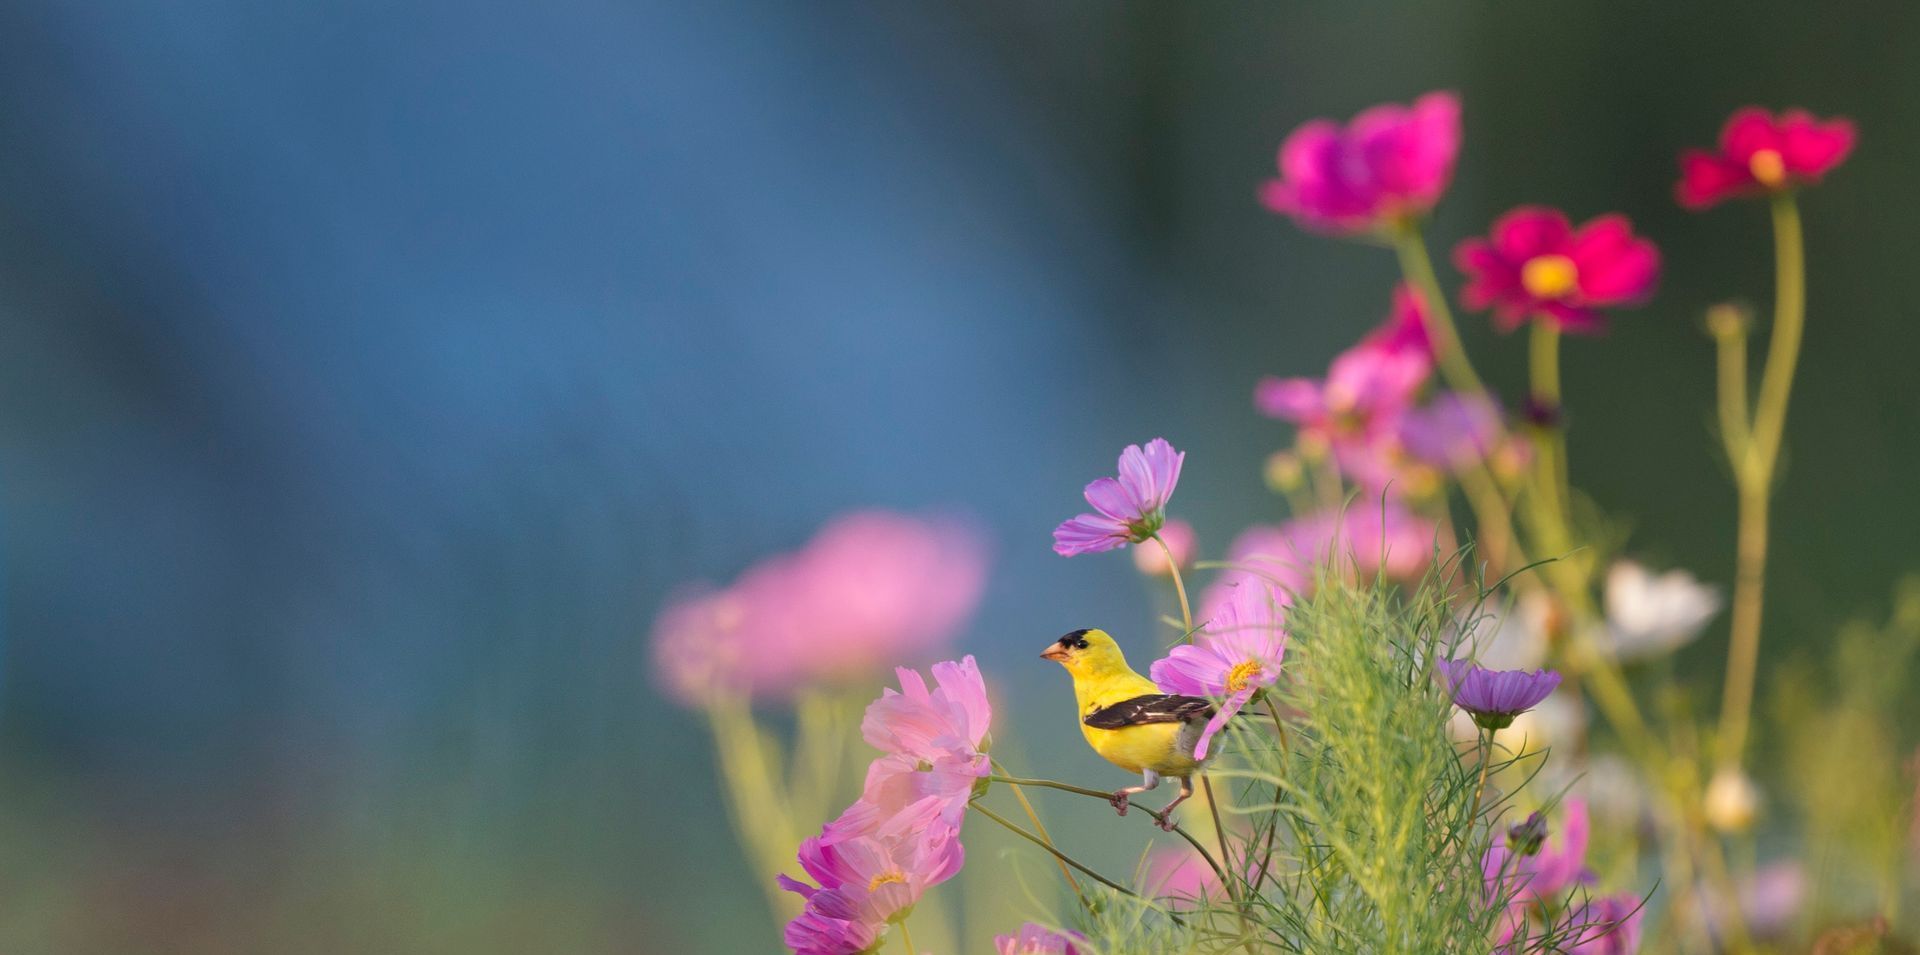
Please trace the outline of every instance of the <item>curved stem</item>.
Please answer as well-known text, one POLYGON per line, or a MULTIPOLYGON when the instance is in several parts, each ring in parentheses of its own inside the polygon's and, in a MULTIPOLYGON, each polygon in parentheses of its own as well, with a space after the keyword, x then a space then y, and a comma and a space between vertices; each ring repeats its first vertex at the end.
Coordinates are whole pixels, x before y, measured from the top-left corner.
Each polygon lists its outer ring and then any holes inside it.
POLYGON ((917 955, 918 951, 914 945, 907 923, 907 919, 903 919, 898 923, 900 928, 902 936, 902 940, 907 949, 908 955, 917 955))
POLYGON ((1061 862, 1069 865, 1110 888, 1127 895, 1139 898, 1137 893, 1103 876, 1054 847, 1049 843, 975 802, 970 802, 967 807, 976 811, 1030 842, 1043 848, 1061 862))
MULTIPOLYGON (((987 777, 990 781, 1023 786, 1053 789, 1099 799, 1110 802, 1113 797, 1112 793, 1044 779, 1023 778, 1001 775, 991 775, 987 777)), ((1225 873, 1218 863, 1203 845, 1182 827, 1169 823, 1167 815, 1143 806, 1135 806, 1153 820, 1169 825, 1168 830, 1180 836, 1189 843, 1225 884, 1225 873)))
MULTIPOLYGON (((1031 803, 1027 798, 1022 787, 1017 784, 1009 784, 1016 798, 1034 827, 1036 832, 1049 846, 1053 845, 1050 835, 1041 821, 1031 803)), ((1092 907, 1070 869, 1063 860, 1055 859, 1063 875, 1078 900, 1091 911, 1092 907)), ((989 760, 992 767, 1001 773, 1005 772, 1004 766, 996 760, 989 760)))
POLYGON ((1465 354, 1446 296, 1440 286, 1423 238, 1415 225, 1408 223, 1394 232, 1394 245, 1404 276, 1419 294, 1428 321, 1427 326, 1434 339, 1436 357, 1442 372, 1453 389, 1475 396, 1484 396, 1487 390, 1465 354))
POLYGON ((1748 732, 1761 629, 1768 544, 1770 498, 1804 326, 1805 298, 1804 253, 1800 218, 1791 194, 1776 194, 1772 206, 1776 263, 1776 297, 1774 323, 1745 453, 1735 463, 1739 518, 1736 552, 1736 582, 1719 737, 1719 762, 1726 767, 1740 764, 1748 732))
POLYGON ((1176 591, 1181 609, 1183 623, 1187 639, 1191 639, 1194 627, 1187 594, 1183 581, 1178 562, 1169 546, 1157 532, 1151 537, 1160 546, 1167 561, 1170 575, 1176 591))

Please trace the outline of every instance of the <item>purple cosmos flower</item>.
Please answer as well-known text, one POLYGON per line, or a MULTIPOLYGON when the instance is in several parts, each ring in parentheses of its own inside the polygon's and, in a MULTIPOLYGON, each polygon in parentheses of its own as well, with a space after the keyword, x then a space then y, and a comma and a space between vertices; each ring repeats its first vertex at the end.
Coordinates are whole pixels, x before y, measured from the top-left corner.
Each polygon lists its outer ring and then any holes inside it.
POLYGON ((996 955, 1081 955, 1082 949, 1076 944, 1084 941, 1084 937, 1076 932, 1060 933, 1031 922, 1024 924, 1017 934, 995 936, 996 955))
POLYGON ((1084 496, 1096 513, 1078 515, 1054 529, 1054 551, 1064 557, 1100 552, 1149 540, 1165 523, 1164 509, 1177 484, 1184 456, 1162 438, 1156 438, 1143 447, 1131 444, 1124 449, 1118 460, 1118 478, 1099 478, 1085 487, 1084 496))
POLYGON ((1191 645, 1175 646, 1164 659, 1152 663, 1149 675, 1164 692, 1225 698, 1195 744, 1194 759, 1206 760, 1212 738, 1258 693, 1278 681, 1288 638, 1280 623, 1280 604, 1265 588, 1243 587, 1207 620, 1191 645))
POLYGON ((1422 462, 1437 468, 1455 470, 1476 461, 1491 457, 1504 430, 1500 408, 1490 398, 1449 392, 1436 395, 1427 405, 1407 411, 1398 421, 1398 438, 1405 451, 1422 462))
POLYGON ((1561 675, 1552 670, 1518 671, 1499 671, 1487 669, 1469 661, 1440 659, 1434 662, 1436 669, 1451 693, 1455 705, 1468 712, 1477 724, 1488 730, 1502 729, 1511 724, 1514 717, 1534 707, 1547 697, 1561 682, 1561 675))
POLYGON ((796 955, 855 955, 870 951, 879 939, 882 926, 870 923, 861 918, 853 902, 838 892, 820 891, 809 898, 804 911, 785 926, 783 939, 796 955))

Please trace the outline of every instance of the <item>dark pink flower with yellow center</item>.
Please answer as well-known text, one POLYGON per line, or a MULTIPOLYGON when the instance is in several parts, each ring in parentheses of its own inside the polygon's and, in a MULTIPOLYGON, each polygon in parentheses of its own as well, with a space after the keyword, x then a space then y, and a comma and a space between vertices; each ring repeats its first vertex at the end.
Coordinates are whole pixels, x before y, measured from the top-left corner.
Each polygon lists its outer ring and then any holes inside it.
POLYGON ((1597 333, 1605 329, 1604 308, 1637 305, 1652 296, 1660 270, 1660 254, 1652 242, 1634 235, 1627 217, 1615 214, 1598 217, 1575 229, 1562 212, 1546 207, 1530 206, 1516 208, 1495 222, 1488 238, 1467 240, 1457 247, 1454 260, 1470 279, 1461 296, 1470 309, 1493 309, 1496 328, 1511 332, 1530 318, 1550 322, 1568 333, 1597 333))
POLYGON ((1315 119, 1295 129, 1281 145, 1278 157, 1280 177, 1262 184, 1260 196, 1267 208, 1290 216, 1305 229, 1338 234, 1354 234, 1384 229, 1401 220, 1423 214, 1438 202, 1450 182, 1461 140, 1460 107, 1457 96, 1447 91, 1426 94, 1409 106, 1387 103, 1365 110, 1344 126, 1327 119, 1315 119))
POLYGON ((1816 183, 1848 157, 1857 139, 1852 121, 1843 117, 1821 121, 1803 110, 1790 110, 1776 117, 1760 107, 1752 106, 1737 110, 1723 127, 1717 151, 1690 149, 1680 155, 1681 178, 1675 189, 1679 204, 1691 210, 1703 210, 1728 199, 1769 194, 1816 183))
POLYGON ((1204 729, 1193 753, 1195 760, 1206 760, 1212 740, 1235 714, 1263 690, 1274 685, 1280 677, 1288 638, 1280 620, 1285 603, 1264 588, 1243 587, 1224 605, 1215 610, 1190 645, 1174 646, 1168 656, 1150 665, 1150 677, 1166 693, 1222 697, 1221 705, 1204 729))

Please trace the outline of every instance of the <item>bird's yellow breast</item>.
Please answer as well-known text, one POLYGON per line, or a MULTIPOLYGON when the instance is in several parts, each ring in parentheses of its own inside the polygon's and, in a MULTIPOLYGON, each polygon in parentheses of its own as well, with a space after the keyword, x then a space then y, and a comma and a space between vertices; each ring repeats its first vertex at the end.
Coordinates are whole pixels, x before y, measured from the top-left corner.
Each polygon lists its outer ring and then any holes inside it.
POLYGON ((1152 682, 1129 671, 1115 676, 1076 680, 1076 697, 1080 708, 1081 730, 1090 747, 1099 755, 1126 771, 1134 773, 1150 770, 1165 776, 1183 777, 1191 774, 1199 765, 1190 756, 1197 735, 1181 723, 1154 723, 1111 729, 1096 728, 1085 724, 1084 718, 1093 712, 1138 696, 1160 692, 1152 682))

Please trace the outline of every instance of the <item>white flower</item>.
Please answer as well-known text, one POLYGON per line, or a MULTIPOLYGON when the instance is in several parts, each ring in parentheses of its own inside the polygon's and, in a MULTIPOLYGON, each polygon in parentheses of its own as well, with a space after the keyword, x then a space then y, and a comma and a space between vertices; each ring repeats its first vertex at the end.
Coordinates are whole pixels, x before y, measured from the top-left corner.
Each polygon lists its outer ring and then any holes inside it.
POLYGON ((1498 606, 1492 596, 1480 607, 1478 615, 1464 615, 1456 624, 1461 646, 1453 655, 1463 658, 1471 656, 1482 666, 1498 670, 1527 670, 1539 668, 1546 660, 1548 649, 1548 627, 1552 611, 1551 600, 1543 593, 1529 592, 1498 606))
POLYGON ((1602 640, 1617 657, 1624 660, 1645 658, 1668 653, 1691 641, 1724 605, 1717 588, 1703 584, 1685 570, 1673 570, 1657 576, 1635 561, 1619 560, 1608 571, 1605 594, 1607 617, 1602 640))

